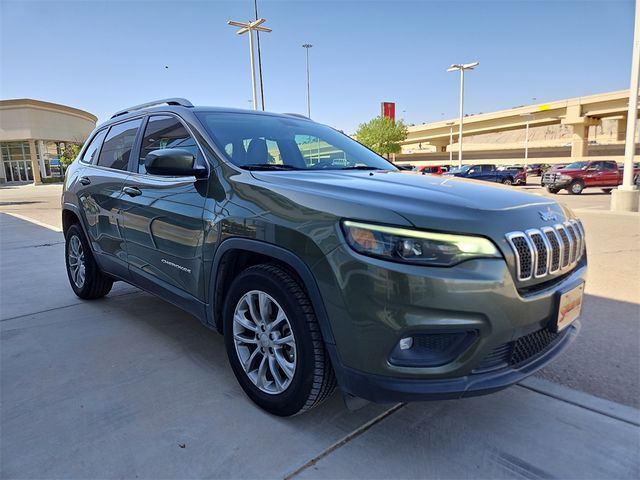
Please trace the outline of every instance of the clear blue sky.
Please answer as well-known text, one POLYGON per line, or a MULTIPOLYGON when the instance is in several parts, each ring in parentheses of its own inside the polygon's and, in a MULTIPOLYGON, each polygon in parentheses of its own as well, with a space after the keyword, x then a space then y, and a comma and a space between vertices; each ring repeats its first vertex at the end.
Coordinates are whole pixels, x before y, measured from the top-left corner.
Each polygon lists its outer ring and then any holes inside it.
MULTIPOLYGON (((274 32, 261 35, 266 109, 279 112, 306 112, 306 96, 304 42, 312 43, 311 56, 312 117, 352 133, 358 124, 379 114, 381 100, 397 102, 397 114, 411 124, 456 117, 458 106, 458 74, 445 72, 450 63, 480 61, 480 67, 466 76, 466 113, 477 113, 537 102, 628 88, 633 31, 633 2, 629 0, 582 1, 304 1, 259 1, 260 14, 274 32)), ((247 36, 237 36, 226 20, 251 20, 254 0, 207 1, 14 1, 0 0, 0 95, 3 99, 27 97, 66 104, 90 111, 104 121, 117 109, 157 98, 183 96, 198 104, 249 108, 251 95, 247 36)))

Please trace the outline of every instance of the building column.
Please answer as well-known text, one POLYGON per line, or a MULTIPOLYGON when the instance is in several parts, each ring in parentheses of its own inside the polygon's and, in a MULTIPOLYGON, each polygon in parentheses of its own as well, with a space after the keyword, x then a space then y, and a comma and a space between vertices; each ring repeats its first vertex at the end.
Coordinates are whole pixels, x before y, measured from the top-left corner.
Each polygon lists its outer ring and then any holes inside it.
POLYGON ((39 161, 40 167, 41 176, 43 177, 47 177, 47 175, 45 165, 45 161, 46 151, 45 144, 43 140, 38 140, 37 144, 39 161))
POLYGON ((572 127, 571 152, 571 158, 580 158, 588 155, 588 136, 589 126, 582 124, 573 124, 572 127))
POLYGON ((626 127, 627 121, 626 117, 624 117, 616 120, 616 134, 615 139, 618 141, 624 142, 625 141, 626 133, 626 127))
POLYGON ((32 171, 34 179, 34 185, 42 184, 40 169, 36 152, 36 144, 34 140, 30 138, 29 143, 30 157, 31 161, 32 171))

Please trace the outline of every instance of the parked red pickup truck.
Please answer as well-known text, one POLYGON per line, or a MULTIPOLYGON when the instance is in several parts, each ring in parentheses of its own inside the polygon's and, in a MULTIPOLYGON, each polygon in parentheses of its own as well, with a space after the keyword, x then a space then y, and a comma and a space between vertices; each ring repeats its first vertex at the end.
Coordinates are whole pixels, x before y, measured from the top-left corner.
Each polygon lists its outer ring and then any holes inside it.
MULTIPOLYGON (((561 169, 553 169, 543 174, 542 181, 542 186, 547 188, 550 193, 557 193, 564 188, 571 194, 581 194, 585 188, 598 187, 607 193, 617 186, 622 184, 623 172, 618 166, 615 161, 578 161, 572 163, 561 169)), ((634 168, 634 182, 636 182, 640 172, 640 168, 634 168)))

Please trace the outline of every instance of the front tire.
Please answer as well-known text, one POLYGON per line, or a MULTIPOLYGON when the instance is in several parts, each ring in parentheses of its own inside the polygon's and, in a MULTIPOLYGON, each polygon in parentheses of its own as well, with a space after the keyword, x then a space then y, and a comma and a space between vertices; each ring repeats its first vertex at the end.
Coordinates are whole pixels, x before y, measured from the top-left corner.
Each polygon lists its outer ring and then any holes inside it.
POLYGON ((570 185, 568 190, 570 194, 577 195, 581 194, 583 192, 584 188, 584 184, 580 181, 573 181, 570 185))
POLYGON ((559 191, 559 189, 550 187, 547 187, 547 191, 552 194, 557 194, 559 191))
POLYGON ((271 413, 280 416, 289 416, 299 414, 316 406, 330 396, 336 385, 335 376, 321 336, 318 323, 309 298, 293 275, 277 265, 264 264, 251 267, 241 273, 233 282, 228 293, 223 315, 225 344, 230 364, 238 381, 245 392, 258 406, 271 413))
POLYGON ((103 274, 96 263, 87 240, 81 227, 76 223, 71 226, 67 231, 65 235, 66 244, 65 247, 65 263, 68 276, 71 287, 76 295, 83 299, 95 299, 100 298, 108 294, 112 288, 113 280, 103 274))

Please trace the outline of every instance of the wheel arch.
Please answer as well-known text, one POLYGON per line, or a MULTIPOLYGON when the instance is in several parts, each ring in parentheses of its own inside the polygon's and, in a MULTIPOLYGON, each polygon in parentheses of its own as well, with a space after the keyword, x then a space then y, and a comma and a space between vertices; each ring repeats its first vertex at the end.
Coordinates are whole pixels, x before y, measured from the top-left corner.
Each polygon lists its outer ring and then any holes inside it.
POLYGON ((80 219, 76 212, 69 208, 65 207, 62 211, 62 218, 63 234, 67 234, 66 233, 70 226, 76 223, 81 224, 80 219))
POLYGON ((77 222, 79 224, 83 232, 88 240, 90 239, 88 232, 83 221, 82 220, 82 216, 79 209, 76 205, 69 203, 65 202, 62 207, 62 211, 61 213, 62 217, 63 235, 65 235, 69 227, 77 222))
POLYGON ((230 238, 222 242, 217 249, 213 261, 208 295, 207 321, 223 334, 222 310, 225 296, 232 281, 238 273, 251 266, 263 263, 275 263, 294 275, 308 294, 314 309, 320 328, 325 343, 334 344, 334 339, 328 317, 319 288, 310 269, 303 260, 294 253, 281 247, 258 240, 243 238, 230 238))

